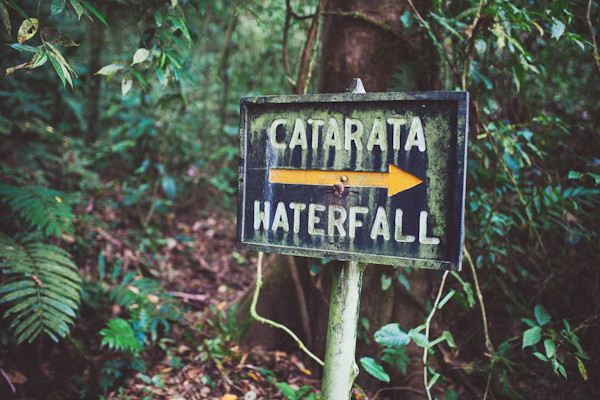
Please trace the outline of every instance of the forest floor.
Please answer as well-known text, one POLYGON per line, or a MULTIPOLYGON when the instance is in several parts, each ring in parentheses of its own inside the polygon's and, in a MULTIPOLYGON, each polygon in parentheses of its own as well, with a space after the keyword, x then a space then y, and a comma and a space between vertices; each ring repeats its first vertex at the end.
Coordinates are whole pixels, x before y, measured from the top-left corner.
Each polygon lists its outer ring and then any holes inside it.
MULTIPOLYGON (((87 218, 79 223, 77 236, 88 240, 93 246, 77 251, 78 242, 70 243, 77 254, 86 254, 88 258, 77 260, 84 280, 99 283, 99 263, 93 254, 102 254, 106 276, 113 273, 117 265, 124 271, 137 271, 139 275, 156 278, 172 297, 180 314, 170 323, 170 329, 138 356, 102 347, 100 332, 109 318, 126 317, 128 311, 113 303, 99 311, 82 305, 80 320, 72 331, 72 338, 56 344, 48 340, 29 346, 20 346, 1 361, 0 398, 21 400, 82 398, 89 399, 219 399, 223 400, 286 399, 314 399, 320 388, 320 377, 305 367, 301 360, 304 355, 261 351, 257 349, 241 349, 235 340, 241 328, 233 318, 236 303, 254 286, 257 255, 235 250, 236 230, 233 213, 198 211, 158 216, 160 231, 152 240, 140 240, 143 229, 135 224, 136 216, 104 202, 98 206, 91 197, 78 211, 87 218)), ((99 286, 110 290, 110 280, 105 278, 99 286)), ((110 195, 115 201, 121 195, 118 190, 110 195)))

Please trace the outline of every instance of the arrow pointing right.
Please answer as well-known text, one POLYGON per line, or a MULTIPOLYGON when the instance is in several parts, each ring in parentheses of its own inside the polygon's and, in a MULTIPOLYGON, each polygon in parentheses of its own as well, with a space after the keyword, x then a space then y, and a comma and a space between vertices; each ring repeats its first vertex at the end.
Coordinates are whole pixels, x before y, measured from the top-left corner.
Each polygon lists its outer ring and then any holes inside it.
POLYGON ((270 170, 269 182, 274 183, 311 185, 330 186, 341 181, 346 186, 373 187, 388 187, 388 196, 392 196, 400 192, 411 188, 423 182, 423 180, 403 170, 392 164, 389 164, 389 172, 347 171, 300 170, 294 169, 281 169, 275 168, 270 170))

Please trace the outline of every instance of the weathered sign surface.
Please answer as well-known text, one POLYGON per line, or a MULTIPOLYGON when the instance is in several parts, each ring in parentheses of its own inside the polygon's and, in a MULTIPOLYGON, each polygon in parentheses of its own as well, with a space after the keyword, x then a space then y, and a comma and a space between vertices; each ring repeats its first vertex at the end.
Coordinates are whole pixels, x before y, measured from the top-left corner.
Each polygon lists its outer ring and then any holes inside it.
POLYGON ((241 99, 238 217, 238 247, 268 252, 406 266, 445 269, 460 269, 463 230, 468 92, 419 92, 415 93, 383 93, 253 97, 241 99))

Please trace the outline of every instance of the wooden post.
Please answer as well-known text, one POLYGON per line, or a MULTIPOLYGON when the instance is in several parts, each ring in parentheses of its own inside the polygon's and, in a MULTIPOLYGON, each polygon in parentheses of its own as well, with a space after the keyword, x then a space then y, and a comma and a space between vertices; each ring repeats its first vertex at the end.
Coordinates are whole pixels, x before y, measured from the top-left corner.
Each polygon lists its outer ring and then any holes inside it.
POLYGON ((353 383, 359 372, 355 359, 357 328, 362 280, 362 275, 366 264, 353 261, 349 261, 336 268, 333 273, 327 339, 321 395, 323 400, 348 400, 353 383))
MULTIPOLYGON (((353 261, 348 261, 334 269, 333 276, 324 367, 321 395, 323 400, 349 400, 353 383, 359 372, 355 357, 358 319, 363 272, 366 264, 353 261)), ((358 77, 352 83, 348 93, 366 93, 361 81, 358 77)))

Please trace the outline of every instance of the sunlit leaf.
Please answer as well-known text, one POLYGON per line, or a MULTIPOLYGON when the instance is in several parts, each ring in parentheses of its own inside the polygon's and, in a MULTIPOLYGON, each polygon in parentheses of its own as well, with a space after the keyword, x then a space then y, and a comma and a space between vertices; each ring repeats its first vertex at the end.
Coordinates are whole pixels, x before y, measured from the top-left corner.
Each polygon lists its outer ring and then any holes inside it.
POLYGON ((114 77, 117 72, 124 68, 122 65, 115 64, 111 64, 101 68, 100 70, 95 73, 95 75, 102 75, 106 76, 106 81, 108 82, 114 77))
POLYGON ((78 20, 80 20, 81 16, 85 13, 85 10, 79 1, 80 0, 70 0, 71 5, 76 12, 78 16, 78 20))
POLYGON ((0 1, 0 21, 1 21, 4 28, 8 35, 12 34, 11 33, 11 24, 10 19, 7 8, 6 7, 3 2, 0 1))
POLYGON ((131 77, 132 76, 125 76, 122 80, 121 85, 122 97, 126 97, 124 96, 129 92, 132 87, 133 81, 131 77))
POLYGON ((523 337, 523 343, 522 348, 523 348, 537 344, 541 339, 541 328, 540 326, 536 326, 534 327, 529 329, 524 332, 523 337))
POLYGON ((564 34, 565 30, 565 25, 559 20, 553 17, 552 19, 553 23, 552 27, 551 28, 551 37, 557 39, 557 40, 564 34))
POLYGON ((80 45, 76 43, 65 34, 53 28, 44 27, 42 30, 42 35, 45 40, 54 44, 66 47, 77 46, 80 45))
POLYGON ((578 368, 581 375, 586 381, 589 379, 585 366, 580 358, 576 357, 578 365, 578 368))
POLYGON ((31 18, 23 21, 19 29, 17 39, 20 45, 34 36, 37 31, 39 27, 39 22, 36 18, 31 18))
POLYGON ((34 63, 31 68, 35 68, 39 67, 43 65, 47 62, 48 58, 48 57, 47 53, 42 53, 44 54, 39 55, 34 63))
POLYGON ((384 346, 389 347, 399 348, 408 344, 411 339, 407 333, 401 330, 398 323, 393 323, 386 325, 380 329, 374 334, 374 338, 376 342, 384 346))
POLYGON ((149 56, 151 52, 147 49, 143 48, 138 48, 134 54, 133 59, 131 66, 144 62, 149 56))
POLYGON ((8 44, 8 46, 16 50, 23 51, 25 51, 35 53, 41 53, 41 50, 38 48, 26 45, 15 43, 11 43, 13 44, 8 44))
POLYGON ((50 17, 51 17, 62 12, 64 9, 66 5, 66 0, 53 0, 51 4, 51 13, 50 17))
POLYGON ((369 374, 382 381, 389 383, 390 379, 389 375, 385 372, 382 366, 376 363, 374 359, 370 357, 364 357, 360 359, 360 362, 363 367, 369 374))
POLYGON ((549 359, 550 358, 554 356, 556 351, 556 347, 552 339, 546 339, 544 342, 544 344, 546 355, 549 359))

